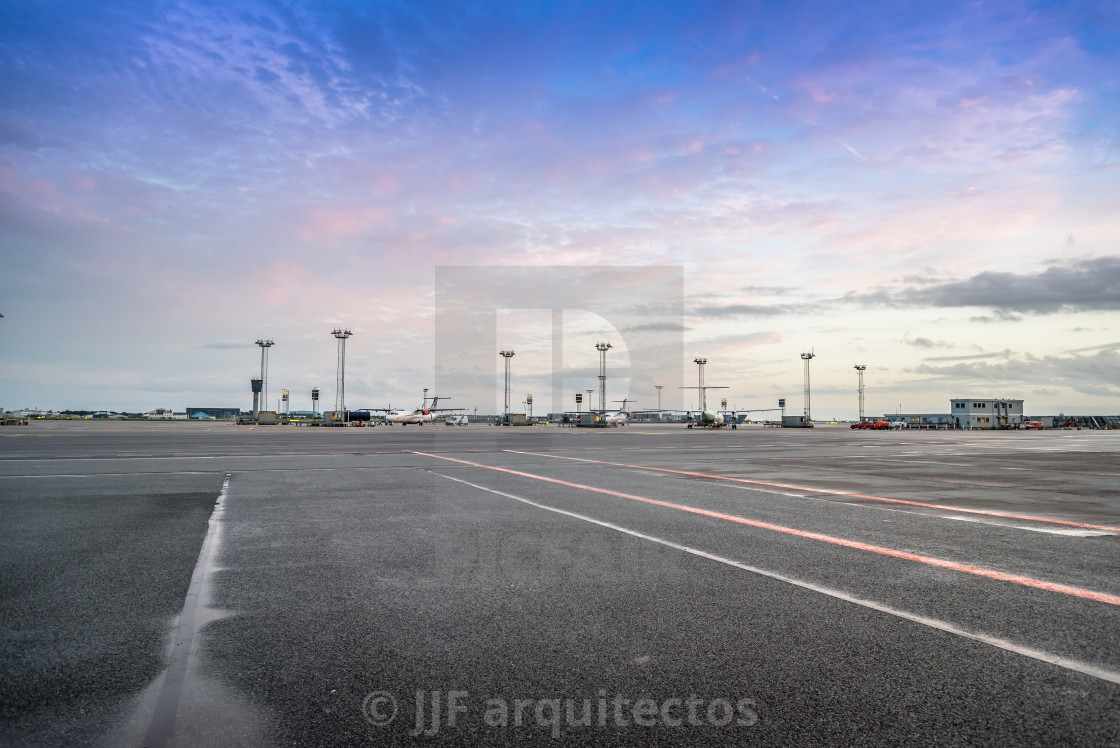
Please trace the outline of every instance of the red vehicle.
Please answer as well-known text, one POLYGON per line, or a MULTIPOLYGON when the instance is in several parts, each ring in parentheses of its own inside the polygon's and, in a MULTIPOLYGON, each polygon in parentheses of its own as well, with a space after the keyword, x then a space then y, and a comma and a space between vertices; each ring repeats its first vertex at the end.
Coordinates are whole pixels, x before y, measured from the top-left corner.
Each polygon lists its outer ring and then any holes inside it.
POLYGON ((1026 429, 1041 430, 1045 429, 1041 421, 1026 421, 1022 423, 1022 428, 1026 429))
POLYGON ((890 430, 890 422, 885 420, 878 420, 874 421, 864 421, 853 423, 851 426, 852 429, 863 429, 886 430, 890 430))

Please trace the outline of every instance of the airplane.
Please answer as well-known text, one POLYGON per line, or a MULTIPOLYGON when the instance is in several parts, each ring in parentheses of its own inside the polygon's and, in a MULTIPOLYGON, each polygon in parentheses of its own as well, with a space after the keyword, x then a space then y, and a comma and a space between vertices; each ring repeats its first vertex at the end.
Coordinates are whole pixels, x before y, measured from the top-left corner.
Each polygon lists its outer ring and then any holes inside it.
POLYGON ((706 394, 708 389, 727 389, 727 386, 717 386, 705 385, 704 374, 704 367, 707 362, 707 358, 698 358, 693 361, 699 365, 699 386, 693 387, 680 387, 680 389, 698 389, 700 398, 700 409, 695 421, 689 421, 687 426, 690 430, 694 425, 703 428, 710 428, 717 429, 727 425, 724 413, 729 411, 713 411, 708 409, 706 403, 706 394))
POLYGON ((633 414, 627 410, 626 405, 629 399, 624 399, 621 401, 613 401, 622 403, 622 409, 612 412, 605 412, 601 414, 605 422, 609 425, 614 427, 627 425, 629 417, 633 414))
POLYGON ((694 425, 703 428, 720 428, 726 425, 726 420, 723 411, 712 411, 705 408, 698 413, 694 421, 688 422, 687 428, 691 429, 694 425))
POLYGON ((383 409, 377 408, 365 409, 374 412, 382 412, 386 414, 384 418, 386 426, 395 423, 403 425, 411 424, 422 425, 433 421, 436 413, 467 410, 467 408, 436 408, 440 396, 434 396, 430 407, 422 406, 413 410, 395 409, 389 408, 383 409))

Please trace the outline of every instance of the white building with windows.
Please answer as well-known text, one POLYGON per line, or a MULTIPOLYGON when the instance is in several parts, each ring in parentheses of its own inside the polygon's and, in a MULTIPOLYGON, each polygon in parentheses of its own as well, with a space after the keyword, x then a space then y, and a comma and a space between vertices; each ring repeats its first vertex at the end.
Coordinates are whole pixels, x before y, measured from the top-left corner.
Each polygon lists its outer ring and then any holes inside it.
POLYGON ((1016 428, 1024 421, 1023 399, 999 399, 953 398, 951 402, 951 418, 953 427, 983 429, 1016 428))

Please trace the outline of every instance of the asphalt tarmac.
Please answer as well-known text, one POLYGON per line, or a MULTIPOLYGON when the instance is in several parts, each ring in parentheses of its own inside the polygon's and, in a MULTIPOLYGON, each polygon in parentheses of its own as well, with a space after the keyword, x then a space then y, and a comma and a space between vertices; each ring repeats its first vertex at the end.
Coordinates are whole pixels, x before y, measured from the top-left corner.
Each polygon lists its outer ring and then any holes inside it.
POLYGON ((540 742, 586 745, 1120 745, 1120 432, 866 432, 837 428, 698 431, 663 424, 609 429, 410 426, 335 429, 181 424, 59 423, 0 429, 0 621, 0 745, 507 745, 540 742))

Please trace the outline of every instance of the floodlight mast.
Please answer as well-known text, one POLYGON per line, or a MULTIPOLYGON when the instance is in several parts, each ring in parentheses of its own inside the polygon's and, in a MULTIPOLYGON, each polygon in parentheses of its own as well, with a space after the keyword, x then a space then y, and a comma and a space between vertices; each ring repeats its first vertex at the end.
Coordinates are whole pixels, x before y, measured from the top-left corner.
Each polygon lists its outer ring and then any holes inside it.
POLYGON ((610 343, 606 342, 600 342, 596 344, 596 348, 600 353, 600 370, 599 377, 600 387, 599 410, 603 413, 606 409, 606 394, 605 390, 606 382, 606 366, 605 361, 606 351, 612 347, 610 343))
POLYGON ((811 420, 810 378, 810 360, 815 357, 815 352, 810 352, 801 354, 801 358, 804 362, 804 415, 806 422, 811 420))
POLYGON ((659 414, 662 410, 661 403, 661 392, 665 385, 653 385, 657 391, 658 395, 658 410, 659 414))
POLYGON ((856 364, 854 367, 858 375, 858 394, 859 416, 859 421, 864 421, 865 406, 864 371, 867 369, 866 365, 860 364, 856 364))
POLYGON ((706 357, 699 357, 693 360, 698 366, 698 387, 680 387, 680 389, 698 389, 700 397, 699 399, 701 415, 707 411, 706 402, 706 389, 727 389, 727 386, 709 386, 705 384, 705 375, 704 368, 707 363, 706 357))
POLYGON ((511 350, 501 350, 498 355, 503 356, 505 364, 504 393, 504 399, 503 422, 509 423, 510 401, 510 359, 515 355, 515 351, 511 350))
POLYGON ((706 398, 705 375, 704 371, 707 361, 706 357, 699 357, 693 360, 698 366, 698 383, 700 408, 701 412, 706 411, 706 398))
POLYGON ((261 348, 261 390, 259 402, 263 408, 267 408, 267 382, 268 358, 269 348, 274 345, 274 341, 270 339, 259 339, 254 343, 261 348))
POLYGON ((346 410, 344 389, 345 385, 345 354, 346 340, 353 334, 349 328, 337 328, 331 332, 338 341, 336 380, 335 418, 339 419, 339 412, 343 423, 348 423, 348 414, 346 410))

